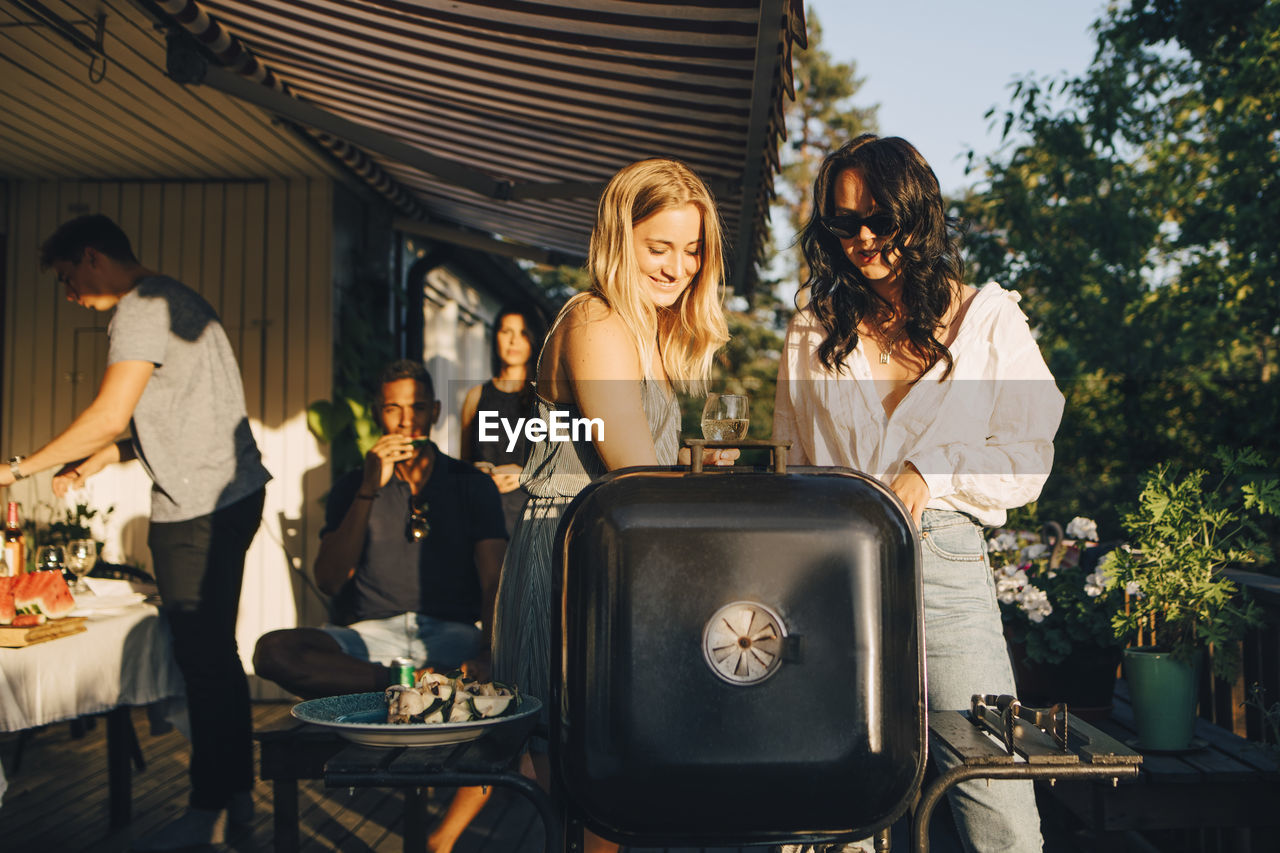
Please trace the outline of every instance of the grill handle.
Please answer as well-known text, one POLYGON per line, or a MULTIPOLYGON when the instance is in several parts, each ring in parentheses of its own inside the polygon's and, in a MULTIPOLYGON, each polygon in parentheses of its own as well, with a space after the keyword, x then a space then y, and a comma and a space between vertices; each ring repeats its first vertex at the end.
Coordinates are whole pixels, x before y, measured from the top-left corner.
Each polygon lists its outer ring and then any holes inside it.
POLYGON ((791 448, 791 442, 768 439, 744 439, 736 441, 715 441, 687 437, 684 442, 690 449, 690 472, 696 474, 703 472, 703 455, 700 451, 704 449, 745 449, 768 448, 771 452, 772 466, 774 474, 786 474, 786 452, 791 448))

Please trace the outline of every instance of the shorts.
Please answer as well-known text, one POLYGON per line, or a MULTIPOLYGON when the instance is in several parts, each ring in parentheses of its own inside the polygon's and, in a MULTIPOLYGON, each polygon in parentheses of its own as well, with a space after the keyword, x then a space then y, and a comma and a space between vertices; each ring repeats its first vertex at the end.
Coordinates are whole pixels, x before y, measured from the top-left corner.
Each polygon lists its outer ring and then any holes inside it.
POLYGON ((394 658, 412 658, 415 668, 430 666, 442 671, 458 668, 464 661, 478 657, 484 648, 482 631, 473 624, 449 621, 411 612, 384 618, 359 621, 347 626, 326 624, 320 628, 334 638, 345 653, 361 659, 389 666, 394 658))

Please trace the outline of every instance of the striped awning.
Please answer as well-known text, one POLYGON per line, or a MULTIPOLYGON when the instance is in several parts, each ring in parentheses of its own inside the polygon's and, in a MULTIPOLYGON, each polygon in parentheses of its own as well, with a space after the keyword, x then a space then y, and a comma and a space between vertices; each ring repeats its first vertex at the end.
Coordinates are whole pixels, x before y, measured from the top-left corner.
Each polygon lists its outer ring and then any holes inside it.
MULTIPOLYGON (((676 4, 619 0, 155 0, 151 7, 197 41, 218 71, 202 81, 255 101, 305 129, 394 199, 409 220, 423 222, 440 236, 449 227, 493 238, 536 257, 583 257, 603 182, 621 166, 643 157, 666 156, 681 158, 711 183, 724 217, 738 289, 750 287, 752 262, 761 251, 783 126, 781 101, 791 90, 791 48, 804 39, 802 0, 703 0, 676 4)), ((182 66, 181 44, 174 44, 169 65, 182 66)))

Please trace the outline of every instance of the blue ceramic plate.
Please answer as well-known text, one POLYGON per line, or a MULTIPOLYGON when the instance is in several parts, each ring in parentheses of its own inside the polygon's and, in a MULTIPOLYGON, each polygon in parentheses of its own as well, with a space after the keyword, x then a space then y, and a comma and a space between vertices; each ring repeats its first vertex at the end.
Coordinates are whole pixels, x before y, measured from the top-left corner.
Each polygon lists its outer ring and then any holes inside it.
POLYGON ((519 696, 518 710, 512 715, 470 722, 390 724, 386 722, 387 704, 384 692, 371 692, 310 700, 295 705, 291 713, 297 720, 331 729, 336 734, 356 743, 373 746, 402 747, 461 743, 478 739, 487 733, 537 714, 542 706, 537 697, 519 696))

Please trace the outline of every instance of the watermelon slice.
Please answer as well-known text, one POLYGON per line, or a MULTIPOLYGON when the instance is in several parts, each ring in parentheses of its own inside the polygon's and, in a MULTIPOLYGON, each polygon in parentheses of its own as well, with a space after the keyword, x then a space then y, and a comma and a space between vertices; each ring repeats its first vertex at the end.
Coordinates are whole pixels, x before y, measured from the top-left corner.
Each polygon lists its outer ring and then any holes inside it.
POLYGON ((11 623, 16 615, 16 610, 13 596, 12 587, 17 577, 0 577, 0 625, 7 625, 11 623))
POLYGON ((14 605, 18 614, 29 613, 39 613, 51 619, 55 619, 68 615, 75 607, 75 601, 60 571, 39 571, 25 574, 19 577, 13 587, 14 605))

